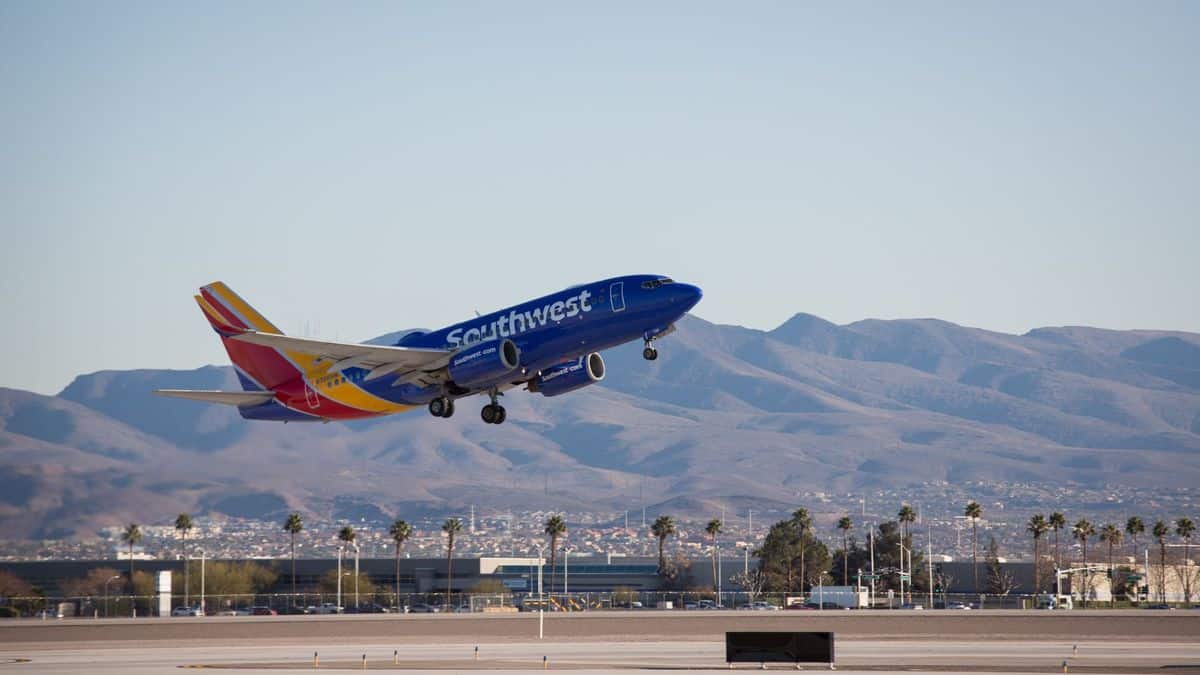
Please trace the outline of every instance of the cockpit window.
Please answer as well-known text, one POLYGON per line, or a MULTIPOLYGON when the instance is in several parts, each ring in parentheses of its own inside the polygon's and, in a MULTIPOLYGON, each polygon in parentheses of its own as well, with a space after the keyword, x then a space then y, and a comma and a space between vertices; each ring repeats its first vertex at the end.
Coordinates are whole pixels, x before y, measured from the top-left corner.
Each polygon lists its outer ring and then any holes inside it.
POLYGON ((641 283, 642 288, 650 290, 659 288, 662 285, 674 283, 672 279, 664 277, 657 279, 645 281, 641 283))

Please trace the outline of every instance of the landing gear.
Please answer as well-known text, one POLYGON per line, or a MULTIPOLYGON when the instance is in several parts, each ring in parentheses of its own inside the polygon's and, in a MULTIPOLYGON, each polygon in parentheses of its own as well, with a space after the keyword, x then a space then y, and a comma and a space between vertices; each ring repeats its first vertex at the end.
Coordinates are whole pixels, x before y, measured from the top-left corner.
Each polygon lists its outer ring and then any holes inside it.
POLYGON ((498 398, 501 394, 498 390, 494 389, 488 392, 490 399, 490 403, 484 406, 481 411, 481 417, 484 422, 488 424, 502 424, 506 418, 506 411, 504 407, 498 404, 498 398))
POLYGON ((650 361, 656 360, 658 357, 658 351, 652 346, 652 342, 649 340, 645 340, 645 347, 642 354, 644 359, 650 361))
POLYGON ((428 407, 430 414, 436 417, 447 418, 451 417, 454 413, 455 409, 453 400, 446 397, 440 397, 434 399, 429 403, 428 407))
POLYGON ((484 422, 490 424, 502 424, 506 418, 506 411, 504 407, 499 405, 488 404, 483 407, 481 411, 481 417, 484 422))

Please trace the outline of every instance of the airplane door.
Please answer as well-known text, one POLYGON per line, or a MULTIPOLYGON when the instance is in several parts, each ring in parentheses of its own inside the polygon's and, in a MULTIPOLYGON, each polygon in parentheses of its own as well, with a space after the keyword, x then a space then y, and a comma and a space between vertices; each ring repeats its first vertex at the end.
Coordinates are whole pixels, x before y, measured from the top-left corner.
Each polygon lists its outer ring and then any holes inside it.
POLYGON ((611 308, 614 313, 623 311, 625 308, 625 304, 623 296, 623 282, 616 282, 611 284, 610 289, 610 298, 611 308))

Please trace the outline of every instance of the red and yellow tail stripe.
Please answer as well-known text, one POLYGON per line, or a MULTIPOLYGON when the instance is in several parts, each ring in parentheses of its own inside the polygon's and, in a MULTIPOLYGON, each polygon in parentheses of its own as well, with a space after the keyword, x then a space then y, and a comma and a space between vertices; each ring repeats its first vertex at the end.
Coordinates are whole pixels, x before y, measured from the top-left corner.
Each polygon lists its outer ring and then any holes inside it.
POLYGON ((218 281, 202 287, 196 299, 208 320, 221 335, 228 354, 235 365, 265 388, 293 394, 293 402, 299 393, 298 409, 332 419, 366 417, 402 412, 412 407, 394 403, 370 393, 343 377, 324 378, 328 373, 330 362, 318 363, 316 356, 292 350, 283 350, 227 339, 246 330, 282 335, 280 330, 223 283, 218 281), (317 401, 318 405, 309 405, 307 401, 317 401), (298 392, 286 391, 298 387, 298 392))

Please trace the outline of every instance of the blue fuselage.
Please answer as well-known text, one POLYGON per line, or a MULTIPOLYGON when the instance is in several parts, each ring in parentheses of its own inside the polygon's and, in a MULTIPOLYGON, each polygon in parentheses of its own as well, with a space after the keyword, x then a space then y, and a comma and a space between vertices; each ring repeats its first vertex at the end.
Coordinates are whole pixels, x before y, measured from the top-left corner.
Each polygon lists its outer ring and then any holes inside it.
MULTIPOLYGON (((630 275, 577 286, 428 333, 408 333, 395 346, 462 349, 491 340, 511 339, 520 350, 520 379, 531 377, 543 369, 631 341, 652 339, 667 331, 701 299, 701 291, 696 286, 675 282, 658 275, 630 275)), ((352 368, 346 371, 346 377, 376 396, 404 405, 420 405, 447 394, 458 397, 479 393, 487 388, 452 388, 448 393, 445 385, 427 386, 408 384, 393 386, 393 377, 365 381, 367 370, 352 368)))

